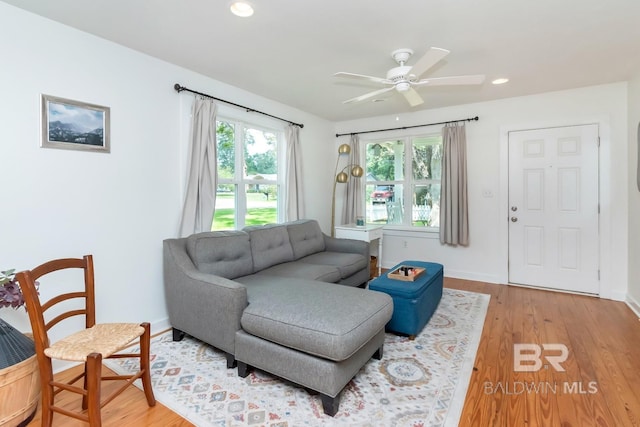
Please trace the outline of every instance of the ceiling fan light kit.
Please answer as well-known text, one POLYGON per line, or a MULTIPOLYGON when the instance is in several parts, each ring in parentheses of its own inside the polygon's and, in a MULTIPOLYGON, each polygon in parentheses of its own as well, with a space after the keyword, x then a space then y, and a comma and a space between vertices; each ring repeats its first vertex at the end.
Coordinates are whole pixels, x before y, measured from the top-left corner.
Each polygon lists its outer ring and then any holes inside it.
POLYGON ((424 103, 422 97, 413 87, 453 85, 475 85, 484 83, 485 75, 470 75, 441 77, 426 79, 419 78, 451 52, 447 50, 435 47, 431 47, 413 66, 405 65, 414 53, 411 49, 405 48, 394 50, 390 56, 397 62, 398 66, 393 68, 388 71, 385 78, 352 73, 342 72, 335 73, 334 76, 362 80, 385 85, 385 88, 373 91, 360 96, 343 101, 344 104, 362 101, 376 96, 394 89, 403 95, 409 104, 413 107, 424 103))
POLYGON ((395 87, 397 91, 401 92, 405 92, 409 90, 411 87, 410 83, 408 82, 400 81, 402 82, 398 82, 395 87))

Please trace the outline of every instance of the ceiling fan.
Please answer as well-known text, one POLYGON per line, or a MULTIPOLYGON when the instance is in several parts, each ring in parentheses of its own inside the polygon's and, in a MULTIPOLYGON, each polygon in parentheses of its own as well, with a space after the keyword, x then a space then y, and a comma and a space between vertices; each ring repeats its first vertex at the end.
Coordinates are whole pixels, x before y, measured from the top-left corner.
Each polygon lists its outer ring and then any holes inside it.
POLYGON ((420 79, 421 76, 451 52, 442 48, 431 47, 413 66, 405 65, 407 61, 413 54, 413 50, 406 48, 396 50, 391 53, 392 58, 400 65, 389 70, 385 78, 345 72, 337 72, 334 76, 368 81, 385 85, 387 87, 367 93, 363 95, 343 101, 344 104, 362 101, 376 96, 394 89, 403 94, 408 102, 413 107, 425 102, 414 88, 429 86, 456 85, 473 85, 480 84, 485 80, 485 75, 468 75, 428 78, 420 79))

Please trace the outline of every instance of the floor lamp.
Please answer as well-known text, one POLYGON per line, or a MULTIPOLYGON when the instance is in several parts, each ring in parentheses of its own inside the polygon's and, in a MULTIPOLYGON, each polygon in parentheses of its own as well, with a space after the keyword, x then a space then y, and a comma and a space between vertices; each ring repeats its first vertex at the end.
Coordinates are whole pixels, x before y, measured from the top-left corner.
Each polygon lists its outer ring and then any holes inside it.
POLYGON ((345 166, 338 172, 341 155, 349 155, 351 151, 351 147, 347 144, 341 144, 338 149, 338 155, 335 168, 332 198, 331 234, 332 237, 335 237, 335 215, 336 191, 337 183, 347 183, 349 176, 346 171, 350 168, 350 175, 356 178, 362 177, 364 172, 362 167, 356 164, 348 164, 345 166))

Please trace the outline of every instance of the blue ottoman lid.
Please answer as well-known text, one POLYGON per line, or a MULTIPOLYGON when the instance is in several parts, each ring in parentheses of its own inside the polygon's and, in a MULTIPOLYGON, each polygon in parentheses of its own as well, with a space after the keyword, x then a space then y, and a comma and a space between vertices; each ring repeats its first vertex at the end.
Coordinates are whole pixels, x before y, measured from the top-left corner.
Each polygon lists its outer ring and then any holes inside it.
POLYGON ((405 281, 388 278, 388 272, 383 273, 380 277, 370 282, 369 289, 378 291, 382 291, 393 297, 398 297, 406 299, 414 298, 423 293, 425 289, 434 283, 438 277, 442 277, 443 271, 443 265, 438 263, 411 260, 404 261, 390 269, 389 272, 393 271, 401 266, 425 267, 425 271, 413 281, 405 281))

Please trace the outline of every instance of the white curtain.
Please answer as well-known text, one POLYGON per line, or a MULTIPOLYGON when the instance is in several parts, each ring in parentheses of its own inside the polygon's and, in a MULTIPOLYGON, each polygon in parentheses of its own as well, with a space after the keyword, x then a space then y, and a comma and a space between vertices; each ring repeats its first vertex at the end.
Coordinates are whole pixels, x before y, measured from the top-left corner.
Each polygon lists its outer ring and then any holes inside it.
POLYGON ((351 151, 348 161, 348 166, 345 171, 349 176, 346 186, 346 195, 344 207, 342 213, 342 224, 356 223, 356 216, 363 216, 362 207, 364 204, 364 180, 366 179, 364 176, 359 178, 353 177, 350 173, 353 166, 360 165, 361 157, 360 141, 358 135, 351 135, 350 145, 351 151))
POLYGON ((286 163, 285 206, 285 220, 290 221, 304 218, 305 214, 303 195, 302 166, 301 153, 299 137, 299 126, 293 125, 289 125, 286 130, 286 138, 287 150, 286 163))
POLYGON ((180 227, 180 236, 185 237, 191 234, 211 230, 214 215, 217 181, 216 113, 217 107, 212 100, 196 98, 192 107, 191 124, 191 152, 187 186, 180 227))
POLYGON ((443 129, 443 150, 440 209, 440 240, 441 244, 469 246, 468 212, 467 179, 466 134, 464 124, 447 124, 443 129))

